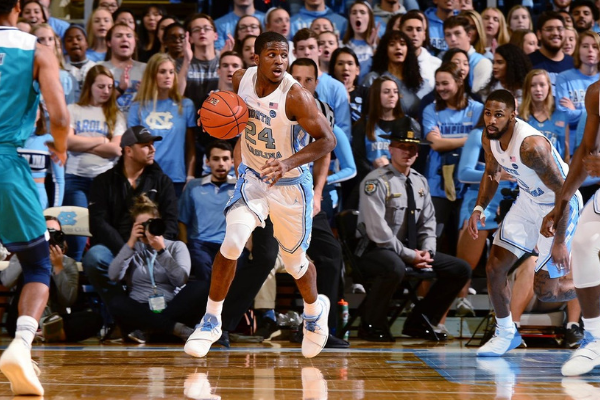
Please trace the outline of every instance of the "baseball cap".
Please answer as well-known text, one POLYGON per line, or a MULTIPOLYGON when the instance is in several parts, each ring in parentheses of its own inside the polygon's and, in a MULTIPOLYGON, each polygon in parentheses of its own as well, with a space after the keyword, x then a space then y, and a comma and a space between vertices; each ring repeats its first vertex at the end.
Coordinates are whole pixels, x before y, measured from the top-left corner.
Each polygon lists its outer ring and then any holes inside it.
POLYGON ((146 128, 138 125, 127 129, 122 136, 121 141, 121 147, 132 146, 136 144, 140 144, 152 142, 157 141, 161 141, 163 138, 160 136, 156 136, 152 135, 150 131, 146 128))

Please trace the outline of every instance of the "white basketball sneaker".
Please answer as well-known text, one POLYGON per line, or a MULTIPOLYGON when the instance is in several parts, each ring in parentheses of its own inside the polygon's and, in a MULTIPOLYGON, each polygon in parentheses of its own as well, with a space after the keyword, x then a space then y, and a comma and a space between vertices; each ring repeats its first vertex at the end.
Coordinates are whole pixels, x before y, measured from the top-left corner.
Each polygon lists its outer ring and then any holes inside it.
POLYGON ((305 358, 313 358, 321 352, 327 341, 329 336, 328 320, 330 305, 329 299, 324 295, 318 295, 318 299, 321 303, 322 309, 320 314, 316 317, 307 317, 303 314, 304 324, 303 330, 302 353, 305 358))
POLYGON ((509 351, 517 347, 521 344, 522 340, 521 336, 516 328, 512 331, 511 331, 497 327, 494 336, 486 343, 477 350, 477 356, 482 357, 499 357, 509 351))
POLYGON ((222 334, 221 325, 222 327, 221 321, 214 315, 207 313, 196 327, 195 331, 190 335, 184 347, 185 353, 194 357, 204 357, 208 352, 212 344, 218 340, 222 334))
POLYGON ((16 338, 11 343, 7 349, 2 354, 0 358, 0 370, 8 379, 11 385, 11 389, 15 395, 33 395, 44 396, 44 390, 38 378, 40 370, 34 364, 31 358, 31 350, 22 339, 16 338))
POLYGON ((563 365, 561 369, 562 376, 576 376, 588 373, 593 370, 595 366, 600 365, 600 341, 595 339, 589 332, 585 331, 583 340, 580 346, 563 365))

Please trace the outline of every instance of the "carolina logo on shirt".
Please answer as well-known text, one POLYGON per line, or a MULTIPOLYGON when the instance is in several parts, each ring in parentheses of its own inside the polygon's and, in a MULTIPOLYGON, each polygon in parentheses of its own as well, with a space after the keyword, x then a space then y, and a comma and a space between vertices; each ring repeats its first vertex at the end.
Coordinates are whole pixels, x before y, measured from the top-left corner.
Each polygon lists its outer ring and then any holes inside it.
POLYGON ((170 112, 159 112, 153 111, 146 117, 145 122, 150 130, 170 130, 173 126, 173 122, 171 121, 173 117, 170 112))

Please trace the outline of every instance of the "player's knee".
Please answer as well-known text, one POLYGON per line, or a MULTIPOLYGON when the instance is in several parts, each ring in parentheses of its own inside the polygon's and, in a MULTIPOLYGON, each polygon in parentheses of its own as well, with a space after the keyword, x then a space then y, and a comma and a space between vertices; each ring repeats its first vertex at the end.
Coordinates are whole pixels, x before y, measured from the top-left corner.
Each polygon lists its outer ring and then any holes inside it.
POLYGON ((225 238, 220 249, 221 254, 226 258, 230 260, 237 260, 240 256, 252 232, 251 228, 245 224, 238 223, 234 223, 227 226, 225 238))
POLYGON ((281 251, 281 256, 284 266, 286 270, 293 278, 297 280, 303 277, 307 270, 308 270, 309 262, 304 251, 298 250, 293 253, 289 253, 285 251, 281 251))
POLYGON ((43 241, 27 249, 26 251, 18 252, 17 256, 21 265, 25 284, 30 283, 42 283, 48 286, 50 285, 51 267, 49 256, 49 247, 48 242, 43 241))

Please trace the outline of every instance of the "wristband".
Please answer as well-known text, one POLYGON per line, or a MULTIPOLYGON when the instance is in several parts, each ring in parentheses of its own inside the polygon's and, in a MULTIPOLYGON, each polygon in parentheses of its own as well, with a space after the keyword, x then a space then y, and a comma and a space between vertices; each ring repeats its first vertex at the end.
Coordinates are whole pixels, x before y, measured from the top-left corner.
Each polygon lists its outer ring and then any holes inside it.
POLYGON ((116 89, 119 94, 122 95, 125 93, 125 90, 121 89, 120 86, 117 86, 116 89))
POLYGON ((485 210, 482 206, 478 205, 476 206, 475 206, 472 212, 474 212, 478 211, 482 214, 486 213, 485 212, 485 210))
POLYGON ((159 255, 163 254, 166 250, 166 248, 162 248, 161 250, 157 251, 157 255, 159 255))

